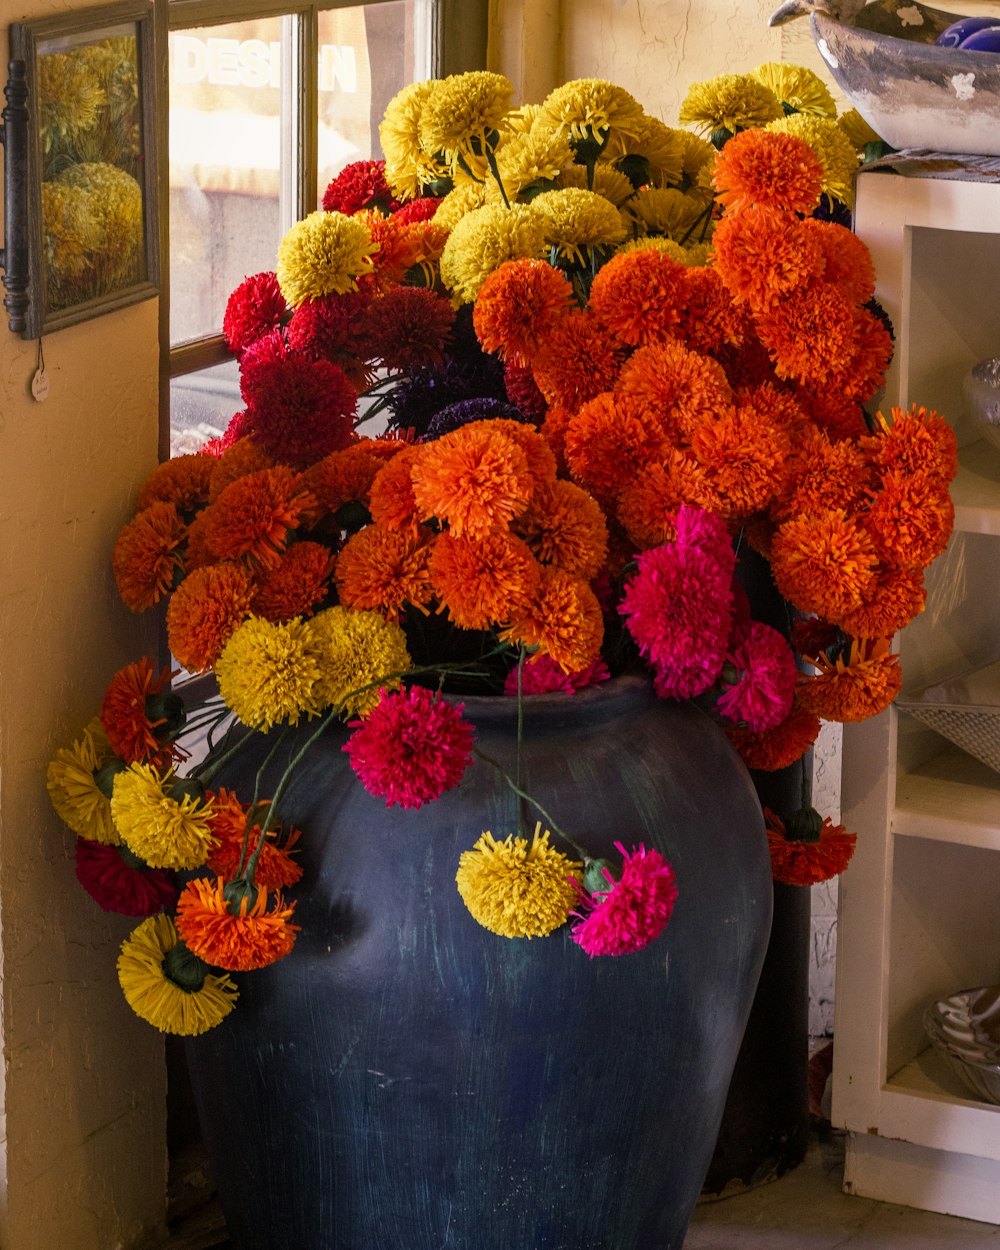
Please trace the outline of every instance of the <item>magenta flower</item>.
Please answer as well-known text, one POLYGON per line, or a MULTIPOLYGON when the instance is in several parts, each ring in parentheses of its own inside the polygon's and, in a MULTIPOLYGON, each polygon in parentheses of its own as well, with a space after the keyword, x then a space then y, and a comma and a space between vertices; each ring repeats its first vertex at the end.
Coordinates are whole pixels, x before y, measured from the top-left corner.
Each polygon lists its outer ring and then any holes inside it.
MULTIPOLYGON (((599 658, 579 672, 567 673, 546 653, 540 653, 523 666, 521 688, 524 695, 551 693, 562 693, 571 694, 586 687, 610 679, 610 673, 603 659, 599 658)), ((504 694, 517 696, 518 688, 517 669, 513 668, 505 677, 504 694)))
POLYGON ((640 950, 660 935, 668 923, 678 893, 673 872, 669 864, 656 849, 647 850, 643 843, 631 852, 626 852, 624 845, 616 841, 615 846, 623 858, 621 878, 616 882, 608 869, 603 869, 609 889, 582 896, 581 911, 572 913, 577 918, 570 935, 590 956, 623 954, 640 950))
POLYGON ((361 339, 360 324, 371 299, 367 291, 361 289, 341 294, 333 293, 303 302, 295 311, 287 327, 287 342, 292 350, 313 359, 325 359, 344 367, 345 361, 357 365, 361 339))
POLYGON ((696 548, 712 558, 731 577, 735 567, 736 558, 729 532, 724 522, 717 516, 693 505, 683 503, 679 508, 676 524, 676 545, 681 548, 696 548))
POLYGON ((178 898, 178 890, 171 874, 161 869, 154 869, 142 863, 125 848, 105 845, 79 837, 76 842, 75 867, 78 881, 103 910, 130 916, 147 916, 172 908, 178 898))
POLYGON ((697 546, 666 544, 640 554, 637 559, 638 570, 626 587, 619 610, 625 616, 628 630, 653 668, 654 686, 659 697, 683 699, 701 694, 715 683, 725 660, 732 610, 731 568, 697 546))
POLYGON ((441 202, 439 198, 428 196, 408 201, 401 206, 393 215, 398 221, 410 223, 426 221, 433 218, 441 202))
POLYGON ((724 716, 736 723, 744 723, 749 730, 758 733, 775 727, 783 722, 790 712, 799 674, 793 653, 789 645, 778 631, 761 622, 751 621, 736 633, 728 659, 735 672, 730 680, 728 664, 723 670, 724 693, 718 698, 716 706, 724 716))
POLYGON ((472 726, 462 717, 463 704, 456 707, 424 688, 414 686, 403 692, 382 693, 380 701, 365 720, 350 722, 354 732, 343 748, 349 755, 352 768, 368 792, 377 797, 385 798, 387 807, 397 804, 404 808, 418 808, 424 803, 435 800, 459 782, 470 762, 474 737, 472 726))

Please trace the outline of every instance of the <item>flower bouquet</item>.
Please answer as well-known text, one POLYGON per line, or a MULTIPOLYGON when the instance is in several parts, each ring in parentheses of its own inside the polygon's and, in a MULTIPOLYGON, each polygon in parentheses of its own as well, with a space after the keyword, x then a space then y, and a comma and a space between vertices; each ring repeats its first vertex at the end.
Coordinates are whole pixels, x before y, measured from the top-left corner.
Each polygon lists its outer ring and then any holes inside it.
MULTIPOLYGON (((839 118, 822 82, 802 68, 771 65, 694 85, 675 129, 648 114, 622 87, 595 79, 565 83, 540 104, 513 107, 509 81, 481 71, 408 86, 390 103, 380 130, 385 160, 349 165, 280 244, 274 271, 249 276, 230 297, 222 329, 240 368, 243 404, 222 437, 151 472, 114 547, 113 568, 123 602, 135 612, 165 605, 167 644, 177 666, 215 679, 208 696, 194 700, 147 656, 112 677, 99 716, 50 764, 48 783, 54 807, 77 836, 77 877, 102 907, 145 918, 124 944, 117 971, 130 1006, 159 1029, 195 1035, 223 1020, 238 995, 231 975, 271 964, 292 950, 300 838, 283 816, 284 794, 311 743, 336 728, 359 785, 389 805, 417 809, 460 785, 469 767, 501 767, 480 751, 461 699, 501 693, 522 705, 546 691, 569 696, 623 673, 642 671, 663 700, 695 700, 716 720, 751 769, 783 769, 805 756, 824 720, 857 721, 886 709, 901 687, 891 637, 924 607, 923 572, 949 540, 956 440, 936 412, 871 410, 893 350, 867 249, 842 222, 867 134, 856 115, 839 118), (756 620, 736 574, 746 550, 765 558, 789 613, 784 632, 756 620), (264 736, 267 762, 284 761, 272 790, 240 798, 224 784, 225 768, 264 736)), ((478 923, 505 939, 543 937, 567 925, 582 954, 606 958, 642 949, 664 930, 683 884, 661 851, 622 839, 615 859, 597 856, 507 770, 500 772, 520 801, 520 826, 475 832, 455 868, 457 890, 478 923)), ((766 815, 775 876, 794 885, 819 881, 845 868, 856 837, 803 803, 801 812, 766 815)))

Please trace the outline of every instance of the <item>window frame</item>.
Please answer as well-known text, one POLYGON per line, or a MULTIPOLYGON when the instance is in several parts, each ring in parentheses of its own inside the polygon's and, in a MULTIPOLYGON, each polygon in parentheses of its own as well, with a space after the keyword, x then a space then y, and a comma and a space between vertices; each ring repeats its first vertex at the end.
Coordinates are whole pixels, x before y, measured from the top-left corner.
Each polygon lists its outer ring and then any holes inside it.
MULTIPOLYGON (((318 175, 318 92, 319 14, 324 11, 390 2, 386 0, 289 0, 285 4, 265 0, 160 0, 157 6, 158 79, 163 86, 163 104, 158 122, 160 255, 164 258, 160 288, 159 331, 161 368, 159 394, 161 459, 169 458, 171 380, 224 363, 231 358, 221 332, 172 347, 170 336, 169 223, 169 75, 168 38, 170 31, 225 24, 255 18, 290 16, 295 19, 295 30, 288 54, 290 72, 298 75, 298 90, 292 95, 291 140, 295 150, 294 171, 283 171, 281 194, 296 221, 314 208, 318 175)), ((419 0, 427 7, 432 77, 485 67, 488 24, 488 0, 419 0)))

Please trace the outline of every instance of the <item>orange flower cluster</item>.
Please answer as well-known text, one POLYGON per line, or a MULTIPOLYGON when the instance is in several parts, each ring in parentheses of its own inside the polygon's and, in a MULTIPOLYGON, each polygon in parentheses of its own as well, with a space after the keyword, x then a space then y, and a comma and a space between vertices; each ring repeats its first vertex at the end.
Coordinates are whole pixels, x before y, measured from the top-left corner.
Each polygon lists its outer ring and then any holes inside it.
MULTIPOLYGON (((867 247, 843 226, 805 216, 819 202, 821 170, 809 146, 793 135, 748 130, 727 141, 717 159, 714 176, 722 212, 712 235, 714 259, 709 267, 685 266, 654 246, 622 250, 597 271, 584 308, 570 305, 561 275, 545 275, 542 261, 509 261, 487 278, 475 307, 475 322, 488 349, 530 371, 548 407, 541 425, 564 475, 591 495, 606 515, 609 551, 636 553, 672 540, 680 504, 695 504, 724 518, 769 559, 777 587, 794 607, 832 629, 833 649, 804 652, 818 671, 807 679, 786 734, 734 732, 747 756, 776 768, 801 754, 816 733, 816 716, 848 720, 880 710, 898 690, 898 668, 886 641, 924 607, 923 572, 947 542, 954 518, 947 487, 956 467, 954 435, 937 413, 895 411, 870 433, 861 408, 880 387, 891 352, 890 334, 869 306, 875 279, 867 247)), ((456 577, 475 576, 495 594, 514 595, 492 564, 451 561, 456 577)), ((483 620, 489 596, 466 619, 483 620)), ((509 570, 518 558, 505 550, 509 570)))
POLYGON ((580 670, 597 658, 603 637, 603 617, 590 583, 605 563, 608 537, 603 514, 589 493, 573 482, 558 479, 556 459, 544 436, 526 425, 499 419, 471 422, 431 442, 408 448, 378 470, 370 490, 372 523, 349 538, 337 558, 335 578, 340 601, 349 607, 372 608, 397 621, 407 605, 444 615, 461 630, 501 630, 503 638, 548 654, 567 671, 580 670))

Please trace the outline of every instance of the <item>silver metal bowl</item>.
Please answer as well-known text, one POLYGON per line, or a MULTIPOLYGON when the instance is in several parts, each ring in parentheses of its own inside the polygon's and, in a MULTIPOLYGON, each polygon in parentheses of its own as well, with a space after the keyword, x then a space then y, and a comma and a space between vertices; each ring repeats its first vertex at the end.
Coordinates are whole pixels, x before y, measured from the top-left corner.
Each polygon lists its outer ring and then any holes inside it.
POLYGON ((890 147, 1000 157, 1000 54, 937 46, 933 40, 959 16, 909 0, 877 0, 863 9, 849 25, 816 11, 809 20, 816 45, 835 80, 865 120, 890 147))

